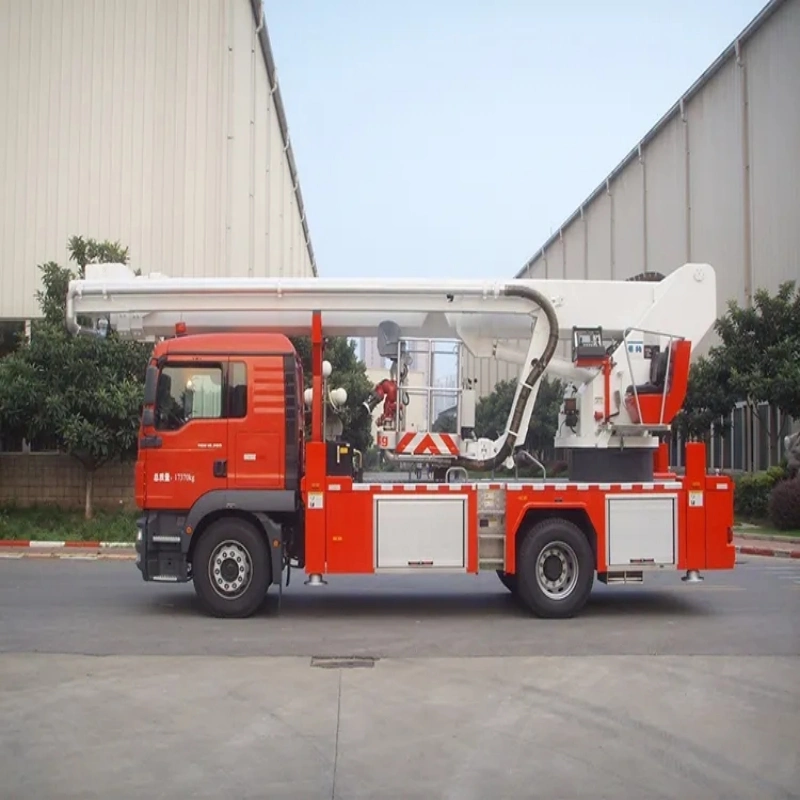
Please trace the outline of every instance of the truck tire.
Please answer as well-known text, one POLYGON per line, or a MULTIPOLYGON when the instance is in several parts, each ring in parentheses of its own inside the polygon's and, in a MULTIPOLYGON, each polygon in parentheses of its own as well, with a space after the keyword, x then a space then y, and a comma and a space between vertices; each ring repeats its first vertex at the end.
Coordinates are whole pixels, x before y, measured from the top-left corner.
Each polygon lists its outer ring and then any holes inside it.
POLYGON ((517 578, 516 574, 510 574, 501 570, 497 570, 497 575, 504 587, 514 595, 517 595, 518 587, 517 578))
POLYGON ((271 582, 271 557, 264 536, 250 522, 234 517, 217 519, 202 533, 193 555, 193 581, 195 590, 205 609, 214 616, 228 618, 242 618, 250 616, 262 605, 271 582))
POLYGON ((570 618, 581 610, 587 601, 594 581, 595 559, 592 548, 586 536, 578 526, 567 520, 559 518, 549 518, 538 523, 525 533, 520 545, 517 562, 517 573, 518 595, 525 606, 537 616, 545 618, 570 618))

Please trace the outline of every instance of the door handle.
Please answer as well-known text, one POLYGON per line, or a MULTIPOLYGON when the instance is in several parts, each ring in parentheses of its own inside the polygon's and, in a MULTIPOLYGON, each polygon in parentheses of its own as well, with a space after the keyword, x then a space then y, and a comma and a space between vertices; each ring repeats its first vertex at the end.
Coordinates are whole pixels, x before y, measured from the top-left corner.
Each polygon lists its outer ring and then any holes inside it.
POLYGON ((221 478, 227 477, 227 460, 216 460, 213 464, 213 471, 214 477, 221 478))

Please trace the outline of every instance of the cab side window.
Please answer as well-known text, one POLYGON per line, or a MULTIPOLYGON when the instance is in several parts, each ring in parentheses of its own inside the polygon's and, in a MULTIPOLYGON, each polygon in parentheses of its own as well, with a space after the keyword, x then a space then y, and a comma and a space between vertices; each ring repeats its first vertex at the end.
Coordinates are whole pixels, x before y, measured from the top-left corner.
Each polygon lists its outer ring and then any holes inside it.
POLYGON ((247 408, 248 404, 247 391, 247 368, 245 362, 240 362, 232 361, 229 366, 228 377, 229 404, 228 407, 228 418, 237 419, 243 418, 247 416, 247 408))
POLYGON ((168 364, 162 369, 158 380, 155 413, 155 427, 159 430, 177 430, 193 419, 222 419, 222 402, 223 372, 221 366, 168 364))

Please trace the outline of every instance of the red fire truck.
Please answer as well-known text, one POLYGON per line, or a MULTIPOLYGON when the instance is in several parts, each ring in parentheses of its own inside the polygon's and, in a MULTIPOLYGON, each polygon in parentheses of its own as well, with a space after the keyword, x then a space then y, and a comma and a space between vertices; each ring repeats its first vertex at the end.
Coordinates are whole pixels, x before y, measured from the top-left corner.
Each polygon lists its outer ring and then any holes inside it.
POLYGON ((734 568, 732 484, 727 477, 707 473, 704 445, 686 444, 683 474, 670 472, 665 438, 685 396, 691 355, 713 325, 717 307, 715 273, 708 264, 686 264, 658 282, 545 280, 469 281, 171 278, 159 273, 136 276, 124 265, 87 266, 85 278, 69 284, 66 322, 74 335, 122 335, 155 342, 146 378, 136 474, 136 499, 142 511, 137 539, 138 567, 145 581, 192 582, 207 611, 222 617, 244 617, 257 611, 272 584, 281 587, 292 569, 303 569, 307 584, 325 586, 326 576, 376 573, 475 574, 491 570, 536 616, 567 618, 583 609, 595 579, 605 583, 641 582, 652 571, 684 572, 683 581, 698 582, 701 571, 734 568), (436 432, 432 424, 411 424, 413 403, 430 402, 434 386, 410 387, 407 371, 414 342, 456 341, 460 354, 517 364, 520 376, 505 430, 494 440, 475 435, 476 390, 462 357, 454 393, 455 433, 436 432), (370 415, 382 405, 375 441, 389 461, 432 468, 430 482, 363 482, 358 453, 337 434, 335 407, 346 400, 324 358, 326 336, 375 337, 391 368, 364 405, 370 415), (495 477, 519 462, 540 383, 545 374, 558 378, 565 388, 554 445, 567 455, 569 476, 521 481, 495 477), (310 335, 313 355, 310 388, 304 391, 303 367, 287 336, 310 335), (310 436, 304 423, 310 406, 310 436))

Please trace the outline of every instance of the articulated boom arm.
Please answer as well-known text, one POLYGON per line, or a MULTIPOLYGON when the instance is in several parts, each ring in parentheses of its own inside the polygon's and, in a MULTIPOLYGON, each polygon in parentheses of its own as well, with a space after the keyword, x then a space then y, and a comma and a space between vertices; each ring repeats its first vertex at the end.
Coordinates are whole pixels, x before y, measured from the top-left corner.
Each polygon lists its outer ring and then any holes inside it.
MULTIPOLYGON (((629 438, 644 426, 622 401, 626 387, 645 384, 652 371, 646 350, 667 350, 675 339, 686 339, 696 346, 716 319, 716 290, 714 270, 706 264, 685 264, 660 282, 549 280, 468 281, 326 279, 170 278, 157 272, 137 277, 123 264, 88 265, 85 279, 70 282, 67 298, 67 326, 75 334, 100 335, 104 327, 82 328, 78 318, 104 320, 121 335, 140 338, 173 336, 178 323, 185 323, 188 333, 275 330, 291 335, 305 335, 311 330, 313 313, 320 312, 325 336, 376 336, 381 323, 394 322, 404 338, 457 339, 476 357, 495 357, 521 365, 517 393, 505 433, 496 441, 459 442, 460 454, 453 462, 474 468, 493 467, 508 460, 520 434, 527 429, 541 377, 545 371, 573 383, 578 409, 563 416, 570 432, 559 436, 560 447, 616 446, 625 424, 629 438), (571 340, 574 328, 602 327, 603 341, 614 343, 608 362, 586 365, 554 357, 559 340, 571 340)), ((641 403, 636 393, 636 408, 641 416, 641 403)))

